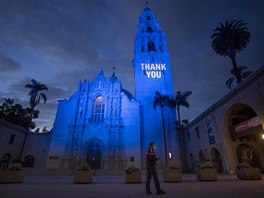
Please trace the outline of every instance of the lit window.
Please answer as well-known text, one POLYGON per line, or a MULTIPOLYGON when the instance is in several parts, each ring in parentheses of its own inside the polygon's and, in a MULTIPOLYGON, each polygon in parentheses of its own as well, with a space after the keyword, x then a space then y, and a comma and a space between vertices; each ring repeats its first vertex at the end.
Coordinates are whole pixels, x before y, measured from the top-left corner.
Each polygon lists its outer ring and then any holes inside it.
POLYGON ((99 123, 103 122, 104 118, 105 104, 103 99, 102 96, 99 96, 94 100, 92 108, 91 122, 95 123, 99 123))

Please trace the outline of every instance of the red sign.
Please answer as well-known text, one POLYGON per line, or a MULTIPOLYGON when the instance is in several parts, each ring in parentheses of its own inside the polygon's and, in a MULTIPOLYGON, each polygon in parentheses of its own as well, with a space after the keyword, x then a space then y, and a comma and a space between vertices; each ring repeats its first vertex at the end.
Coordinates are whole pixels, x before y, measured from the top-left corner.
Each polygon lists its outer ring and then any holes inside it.
POLYGON ((234 126, 235 130, 236 133, 252 128, 261 124, 259 118, 260 117, 255 116, 257 117, 254 117, 250 119, 240 123, 234 126))
POLYGON ((58 160, 59 158, 59 156, 49 156, 49 160, 58 160))

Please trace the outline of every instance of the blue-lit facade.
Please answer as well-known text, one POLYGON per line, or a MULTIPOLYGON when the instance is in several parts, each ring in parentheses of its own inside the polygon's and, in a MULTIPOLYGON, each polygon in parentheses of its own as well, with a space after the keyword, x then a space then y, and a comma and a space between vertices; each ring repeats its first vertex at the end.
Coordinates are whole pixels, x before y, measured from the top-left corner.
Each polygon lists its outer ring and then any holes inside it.
POLYGON ((165 107, 163 110, 165 120, 163 128, 160 108, 154 109, 153 105, 155 93, 157 91, 164 95, 174 96, 169 56, 166 47, 166 40, 165 36, 156 20, 155 16, 149 8, 145 8, 141 15, 135 40, 135 51, 133 63, 135 82, 135 98, 123 88, 115 73, 110 77, 106 77, 102 70, 91 82, 85 81, 79 83, 78 90, 68 99, 59 101, 53 132, 47 165, 50 168, 79 168, 83 162, 88 162, 93 169, 122 169, 129 165, 134 165, 141 168, 145 168, 145 154, 148 148, 150 142, 155 142, 157 146, 157 154, 160 158, 159 167, 165 167, 165 156, 171 153, 172 157, 169 162, 175 164, 180 165, 179 144, 175 127, 176 116, 175 109, 165 107), (164 143, 165 137, 167 144, 167 154, 165 154, 165 147, 164 143))
MULTIPOLYGON (((135 47, 133 64, 135 80, 135 96, 138 101, 140 101, 141 127, 141 150, 144 151, 148 148, 150 142, 154 141, 158 147, 156 152, 160 159, 159 166, 164 167, 165 161, 165 156, 169 157, 170 152, 173 158, 168 162, 174 164, 181 165, 178 137, 177 137, 175 125, 176 117, 175 109, 164 107, 163 110, 165 125, 163 130, 161 113, 161 109, 158 106, 155 110, 153 107, 155 92, 158 91, 163 95, 169 95, 170 97, 174 97, 174 93, 171 68, 169 55, 167 51, 166 39, 165 35, 151 10, 147 7, 140 16, 140 20, 138 26, 138 31, 135 38, 135 47), (164 142, 167 142, 167 154, 165 154, 165 147, 164 142), (165 136, 163 131, 165 129, 165 136)), ((142 155, 142 166, 144 166, 144 155, 142 155)))
POLYGON ((135 100, 129 92, 123 89, 121 83, 114 73, 110 78, 106 78, 102 70, 97 77, 91 82, 84 81, 79 83, 78 91, 68 100, 63 100, 59 101, 57 113, 53 130, 53 134, 47 166, 51 168, 56 168, 60 167, 65 168, 76 168, 82 165, 83 162, 88 162, 93 169, 119 169, 125 167, 130 162, 136 165, 140 165, 140 148, 136 145, 140 145, 140 129, 139 102, 135 100))

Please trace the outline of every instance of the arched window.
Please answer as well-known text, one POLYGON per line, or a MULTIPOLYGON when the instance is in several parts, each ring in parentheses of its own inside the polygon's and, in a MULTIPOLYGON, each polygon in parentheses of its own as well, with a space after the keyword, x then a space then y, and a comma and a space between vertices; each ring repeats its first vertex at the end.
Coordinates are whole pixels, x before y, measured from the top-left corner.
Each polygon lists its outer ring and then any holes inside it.
POLYGON ((103 96, 99 96, 94 100, 92 108, 91 121, 91 122, 96 123, 100 123, 104 121, 104 117, 105 105, 104 101, 102 97, 103 96))
POLYGON ((151 51, 156 51, 155 48, 154 42, 150 41, 149 43, 148 41, 148 52, 151 51))
POLYGON ((148 27, 147 30, 147 32, 152 33, 150 32, 154 32, 153 31, 151 27, 148 27))
POLYGON ((144 46, 142 46, 142 52, 144 52, 144 46))

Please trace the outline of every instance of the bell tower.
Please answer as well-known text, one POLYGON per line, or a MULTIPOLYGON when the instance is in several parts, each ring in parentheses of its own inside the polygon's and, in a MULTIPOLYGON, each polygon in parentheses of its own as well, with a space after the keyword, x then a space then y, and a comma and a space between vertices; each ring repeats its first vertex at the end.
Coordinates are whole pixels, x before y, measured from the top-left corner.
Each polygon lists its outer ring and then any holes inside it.
POLYGON ((141 14, 138 25, 138 30, 135 39, 134 59, 133 62, 135 82, 135 96, 138 101, 140 101, 141 108, 141 133, 142 167, 145 167, 145 154, 150 142, 155 142, 157 146, 156 154, 158 154, 160 159, 160 166, 164 167, 166 159, 165 156, 168 156, 172 154, 173 160, 177 160, 179 163, 179 157, 178 140, 176 132, 176 114, 175 109, 167 107, 154 109, 153 105, 155 94, 158 90, 160 94, 174 97, 174 93, 169 55, 167 51, 166 38, 157 21, 155 16, 149 7, 146 7, 141 14), (163 113, 164 119, 161 118, 163 113), (164 120, 165 123, 161 122, 164 120))
POLYGON ((152 97, 157 90, 165 94, 173 96, 174 94, 171 73, 169 54, 167 52, 166 40, 165 35, 162 31, 159 24, 157 23, 156 18, 150 8, 146 7, 140 17, 140 20, 138 26, 138 31, 135 38, 135 45, 134 58, 133 62, 136 84, 135 96, 139 100, 143 100, 147 97, 152 97))

